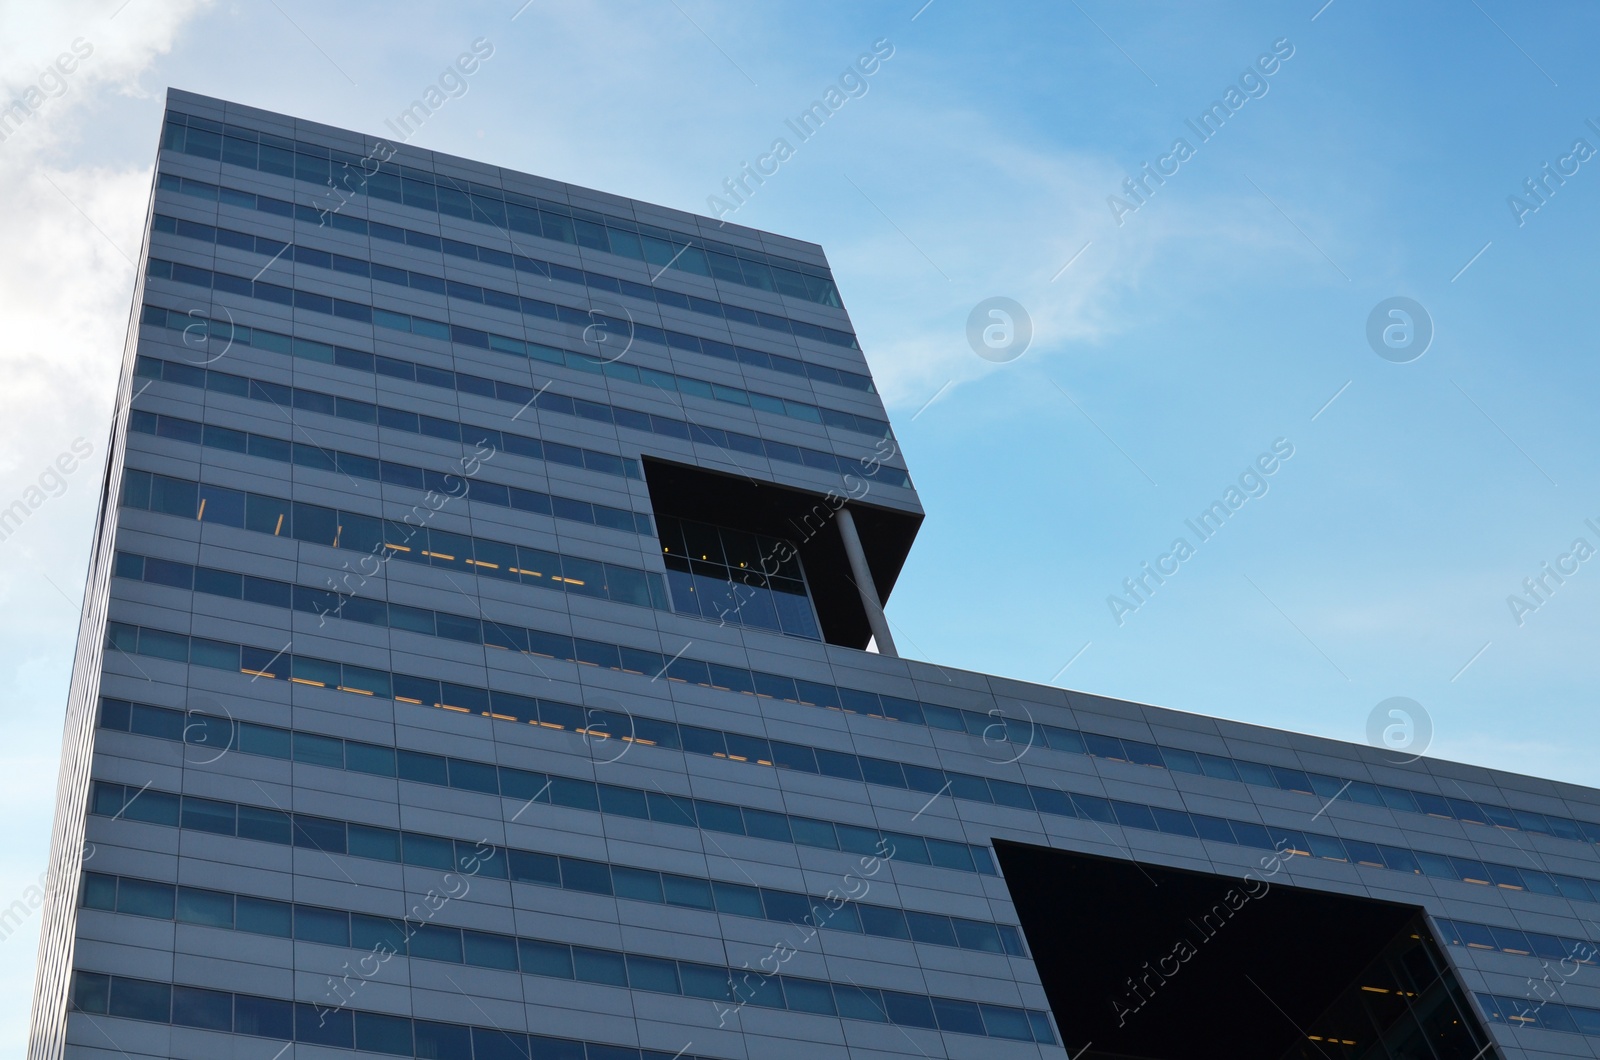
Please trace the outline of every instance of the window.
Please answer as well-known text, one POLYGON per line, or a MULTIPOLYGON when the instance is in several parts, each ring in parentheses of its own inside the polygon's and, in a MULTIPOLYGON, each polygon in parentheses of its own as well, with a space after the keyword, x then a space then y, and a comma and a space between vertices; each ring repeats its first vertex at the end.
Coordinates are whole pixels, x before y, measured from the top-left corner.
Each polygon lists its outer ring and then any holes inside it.
POLYGON ((182 827, 189 829, 225 835, 234 835, 236 831, 235 810, 234 804, 185 795, 182 806, 182 827))
POLYGON ((229 993, 194 987, 174 985, 172 989, 172 1001, 171 1022, 176 1025, 224 1031, 231 1031, 233 1027, 233 996, 229 993))
POLYGON ((953 947, 956 943, 956 937, 948 917, 912 911, 906 911, 906 917, 913 941, 953 947))
POLYGON ((108 1012, 111 1016, 165 1023, 169 1021, 171 1008, 171 987, 165 984, 127 978, 118 976, 112 979, 108 1012))
POLYGON ((528 939, 518 939, 518 950, 522 970, 525 974, 570 979, 574 976, 571 947, 528 939))
POLYGON ((351 913, 351 945, 365 951, 384 950, 395 953, 404 953, 406 948, 407 930, 404 922, 381 917, 351 913))
POLYGON ((527 1035, 479 1027, 475 1027, 470 1030, 473 1044, 472 1057, 476 1060, 528 1060, 527 1035))
POLYGON ((411 1020, 401 1017, 365 1012, 355 1012, 354 1017, 355 1047, 360 1050, 408 1057, 425 1055, 420 1050, 414 1052, 411 1020))
POLYGON ((795 548, 788 541, 671 517, 657 517, 657 528, 665 555, 674 611, 734 624, 778 631, 811 639, 821 639, 795 548))
MULTIPOLYGON (((896 1024, 923 1027, 932 1029, 937 1027, 929 997, 884 990, 882 994, 884 1003, 889 1019, 896 1024)), ((982 1033, 981 1028, 976 1033, 982 1033)))
POLYGON ((832 988, 840 1016, 844 1018, 867 1020, 877 1022, 888 1022, 888 1016, 885 1011, 881 994, 878 990, 834 984, 832 988))
POLYGON ((327 1008, 313 1004, 299 1003, 294 1006, 295 1012, 295 1039, 301 1042, 347 1048, 352 1048, 354 1035, 352 1013, 343 1007, 327 1008))
POLYGON ((737 884, 713 882, 712 886, 718 911, 727 914, 758 918, 763 917, 765 913, 760 891, 755 888, 737 884))
POLYGON ((244 806, 240 806, 238 817, 238 834, 240 838, 254 839, 287 846, 291 840, 291 827, 289 815, 280 811, 244 806))
MULTIPOLYGON (((979 1006, 984 1024, 989 1036, 1025 1041, 1031 1041, 1034 1037, 1029 1024, 1028 1013, 1021 1010, 1000 1006, 983 1004, 979 1006)), ((1046 1038, 1047 1042, 1054 1038, 1046 1038)))
POLYGON ((576 978, 582 981, 618 986, 628 986, 627 972, 622 954, 575 946, 572 949, 576 978))
POLYGON ((687 962, 677 962, 682 986, 682 993, 687 996, 718 1001, 726 1001, 731 999, 731 983, 725 969, 687 962))
POLYGON ((417 925, 409 945, 409 952, 411 957, 463 964, 461 932, 456 929, 430 924, 417 925))
POLYGON ((613 893, 610 869, 606 864, 579 859, 560 857, 563 886, 567 889, 586 891, 592 893, 608 895, 613 893))
POLYGON ((177 890, 176 919, 181 922, 226 928, 234 927, 234 901, 232 895, 222 892, 180 886, 177 890))
POLYGON ((900 939, 910 939, 910 934, 905 918, 905 914, 899 909, 867 905, 861 905, 859 909, 864 932, 870 935, 900 939))
MULTIPOLYGON (((932 1003, 933 1011, 940 1031, 979 1035, 987 1034, 977 1003, 941 998, 933 998, 932 1003)), ((910 1022, 912 1021, 896 1018, 896 1022, 910 1022)), ((922 1016, 919 1010, 917 1017, 922 1016)))
POLYGON ((338 911, 300 905, 294 907, 294 936, 297 940, 315 942, 338 946, 347 946, 349 942, 349 931, 348 914, 338 911))
POLYGON ((715 909, 710 882, 682 876, 663 874, 662 878, 663 888, 667 903, 679 906, 708 910, 715 909))
POLYGON ((284 938, 291 937, 293 908, 289 903, 239 895, 236 900, 237 929, 241 931, 284 938))
POLYGON ((235 995, 235 1033, 254 1035, 290 1041, 294 1035, 294 1008, 289 1002, 244 995, 235 995))
POLYGON ((664 900, 661 877, 659 873, 652 871, 618 866, 614 866, 611 871, 617 897, 625 898, 661 904, 664 900))
POLYGON ((117 899, 117 911, 121 913, 172 920, 174 909, 174 887, 170 885, 125 878, 120 881, 117 899))
POLYGON ((626 961, 629 984, 634 989, 676 994, 680 992, 676 963, 669 960, 642 956, 628 955, 626 961))
POLYGON ((512 937, 466 930, 462 932, 465 952, 465 963, 480 966, 514 971, 518 969, 518 961, 516 940, 512 937))
POLYGON ((85 908, 111 910, 116 908, 117 877, 98 873, 85 872, 80 904, 85 908))
POLYGON ((110 977, 103 974, 78 971, 74 977, 72 1003, 74 1010, 103 1014, 107 1011, 110 982, 110 977))

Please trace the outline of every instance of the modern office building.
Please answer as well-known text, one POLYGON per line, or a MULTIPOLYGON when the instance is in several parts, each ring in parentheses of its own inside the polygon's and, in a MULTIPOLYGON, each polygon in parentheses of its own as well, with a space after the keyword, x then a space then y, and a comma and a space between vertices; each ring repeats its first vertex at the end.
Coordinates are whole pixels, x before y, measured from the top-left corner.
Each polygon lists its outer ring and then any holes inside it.
POLYGON ((882 611, 924 514, 818 246, 187 93, 172 92, 152 191, 67 719, 30 1057, 395 1057, 620 1060, 688 1058, 1428 1058, 1595 1056, 1600 1047, 1600 792, 900 659, 882 611))

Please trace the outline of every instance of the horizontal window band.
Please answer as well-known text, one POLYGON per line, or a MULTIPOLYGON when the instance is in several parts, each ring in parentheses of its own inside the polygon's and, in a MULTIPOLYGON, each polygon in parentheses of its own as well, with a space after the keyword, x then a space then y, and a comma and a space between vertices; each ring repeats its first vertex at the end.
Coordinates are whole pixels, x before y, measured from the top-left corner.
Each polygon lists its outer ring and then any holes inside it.
MULTIPOLYGON (((407 313, 392 311, 307 290, 152 257, 147 258, 146 276, 345 319, 386 329, 550 363, 592 374, 611 364, 613 377, 675 393, 718 401, 879 438, 889 436, 888 423, 845 412, 652 369, 640 369, 617 358, 611 359, 407 313)), ((522 297, 519 313, 584 328, 621 328, 625 321, 522 297)), ((636 338, 647 332, 648 325, 629 323, 628 328, 636 338)))
MULTIPOLYGON (((988 923, 858 902, 838 892, 820 897, 573 858, 522 852, 517 865, 495 864, 494 858, 508 856, 505 850, 479 844, 462 860, 464 874, 535 885, 826 930, 1025 957, 1017 928, 988 923), (976 936, 983 938, 984 945, 962 945, 976 936), (965 929, 959 938, 953 923, 965 929)), ((386 937, 397 954, 436 959, 441 951, 455 953, 455 962, 506 969, 502 955, 514 954, 521 940, 517 935, 442 927, 454 940, 408 955, 405 936, 395 938, 387 933, 404 920, 114 874, 85 871, 79 907, 368 950, 386 937), (477 951, 490 959, 476 960, 472 943, 462 947, 462 935, 479 936, 477 951)), ((429 837, 400 832, 393 849, 429 842, 429 837)), ((530 944, 548 944, 548 940, 526 939, 530 944)), ((517 970, 514 957, 508 970, 517 970)))
MULTIPOLYGON (((892 439, 879 440, 880 451, 854 460, 828 452, 763 439, 730 430, 702 426, 664 416, 586 400, 460 372, 444 371, 415 362, 298 338, 224 321, 206 319, 195 310, 184 312, 145 303, 141 323, 185 333, 185 341, 206 340, 227 346, 238 344, 267 351, 516 403, 521 408, 536 400, 540 410, 712 446, 731 453, 766 457, 770 460, 836 472, 842 476, 863 476, 887 485, 912 488, 907 471, 883 463, 899 452, 892 439)), ((633 368, 615 361, 604 364, 590 360, 589 369, 602 375, 633 368)))
POLYGON ((1600 1009, 1535 999, 1532 993, 1522 998, 1478 992, 1473 994, 1489 1022, 1517 1030, 1531 1028, 1600 1037, 1600 1009))
MULTIPOLYGON (((74 973, 71 1007, 74 1011, 404 1056, 480 1060, 535 1057, 565 1060, 582 1056, 571 1047, 587 1048, 587 1057, 641 1057, 640 1051, 479 1027, 368 1013, 348 1007, 344 996, 330 992, 329 1005, 286 1001, 79 970, 74 973)), ((1056 1045, 1054 1030, 1045 1012, 771 974, 741 971, 737 980, 727 968, 653 958, 618 959, 622 954, 570 946, 568 975, 559 975, 557 951, 539 955, 552 964, 547 976, 712 1001, 719 1010, 752 1006, 980 1036, 1056 1045)), ((413 936, 414 943, 430 936, 424 930, 413 936)), ((647 1052, 651 1060, 670 1054, 647 1052)))
POLYGON ((342 218, 338 189, 446 215, 484 222, 497 227, 639 259, 652 264, 839 307, 838 295, 826 268, 559 203, 438 175, 369 157, 359 158, 303 142, 293 142, 236 126, 206 128, 217 123, 169 110, 163 132, 162 148, 308 182, 329 199, 327 207, 313 211, 317 217, 342 218), (798 284, 786 275, 819 282, 798 284))
MULTIPOLYGON (((497 647, 529 644, 529 634, 516 625, 388 602, 375 593, 338 591, 117 551, 113 575, 117 577, 377 626, 497 647)), ((669 612, 661 578, 634 568, 534 550, 520 550, 518 562, 529 566, 510 566, 516 580, 540 587, 669 612)), ((382 561, 397 554, 409 561, 474 574, 489 567, 488 561, 477 561, 469 544, 465 557, 423 549, 412 536, 410 545, 389 543, 387 539, 406 540, 395 521, 362 520, 380 524, 374 531, 385 539, 371 553, 382 561)), ((367 526, 320 526, 322 515, 336 516, 335 510, 300 504, 279 507, 239 511, 258 520, 288 522, 284 515, 293 513, 310 543, 325 543, 321 531, 330 529, 336 540, 347 532, 366 535, 367 526)), ((429 531, 426 541, 456 536, 429 531)), ((207 508, 215 497, 204 497, 201 504, 207 508)), ((350 580, 367 583, 365 576, 352 576, 350 580)))
POLYGON ((338 1045, 391 1056, 462 1060, 644 1060, 715 1060, 705 1056, 506 1031, 494 1028, 409 1018, 351 1008, 340 1000, 329 1006, 107 974, 80 969, 73 972, 70 1011, 317 1045, 338 1045))
MULTIPOLYGON (((358 763, 373 768, 350 770, 384 777, 383 767, 395 768, 403 781, 445 762, 453 762, 459 779, 474 782, 480 792, 527 804, 537 803, 857 855, 962 871, 996 875, 988 848, 870 827, 851 825, 646 790, 429 755, 402 749, 358 763)), ((427 836, 256 806, 94 781, 90 810, 94 814, 168 827, 183 827, 282 845, 293 845, 378 860, 456 870, 474 841, 427 836), (404 834, 414 836, 413 853, 402 855, 404 834)), ((494 847, 505 858, 494 869, 503 879, 509 863, 512 880, 523 869, 536 881, 549 855, 494 847)), ((430 783, 448 786, 436 776, 430 783)))
POLYGON ((528 458, 643 481, 639 460, 492 429, 261 379, 210 369, 140 353, 135 360, 135 376, 271 404, 280 411, 306 411, 402 432, 460 442, 467 447, 485 443, 495 449, 528 458))
MULTIPOLYGON (((986 743, 1012 743, 1024 750, 1037 747, 1312 796, 1322 801, 1337 800, 1507 830, 1529 831, 1589 845, 1600 844, 1600 824, 1464 798, 1453 797, 1117 737, 1013 717, 1000 711, 985 713, 815 682, 799 681, 777 675, 756 674, 734 667, 718 666, 716 681, 704 671, 706 664, 690 660, 679 667, 680 678, 704 685, 765 694, 798 703, 967 733, 983 738, 986 743)), ((1569 887, 1589 901, 1586 888, 1571 883, 1569 887)))
POLYGON ((1448 945, 1483 950, 1498 951, 1517 956, 1529 956, 1547 962, 1571 961, 1581 964, 1600 965, 1600 943, 1590 940, 1445 918, 1434 916, 1433 921, 1440 937, 1448 945))
MULTIPOLYGON (((561 264, 346 215, 331 219, 309 208, 228 187, 164 173, 158 176, 159 189, 281 217, 292 217, 295 222, 367 235, 376 240, 408 246, 408 255, 419 259, 418 250, 432 256, 462 258, 532 276, 534 282, 559 281, 738 323, 860 351, 854 335, 785 317, 561 264)), ((294 262, 446 295, 450 282, 441 276, 400 269, 295 242, 293 254, 283 241, 248 232, 241 232, 157 213, 153 222, 154 230, 272 257, 287 254, 294 262)), ((665 329, 652 329, 647 339, 662 345, 864 393, 877 393, 870 376, 805 361, 801 359, 665 329)), ((507 292, 480 288, 469 300, 520 308, 507 292)))
POLYGON ((449 499, 465 497, 475 502, 572 520, 654 538, 651 516, 595 503, 553 496, 476 477, 476 468, 492 459, 493 450, 479 449, 475 455, 462 458, 458 468, 444 472, 260 434, 136 409, 130 411, 128 430, 193 445, 338 473, 351 478, 422 490, 449 499))
MULTIPOLYGON (((237 528, 373 556, 372 570, 348 570, 344 582, 362 584, 394 559, 661 610, 671 611, 662 576, 654 572, 429 528, 423 524, 372 516, 126 468, 123 477, 122 507, 237 528)), ((221 594, 259 602, 293 598, 292 585, 230 572, 191 573, 187 583, 227 587, 221 594)), ((142 563, 137 567, 117 568, 121 576, 152 580, 142 563)), ((174 584, 175 573, 156 564, 161 584, 174 584)))
MULTIPOLYGON (((494 351, 558 363, 580 371, 593 371, 593 365, 621 364, 621 352, 614 358, 527 341, 521 338, 385 310, 363 303, 333 298, 292 286, 284 286, 150 257, 147 274, 337 316, 395 330, 412 332, 494 351)), ((611 343, 611 331, 621 332, 629 342, 637 339, 677 350, 692 341, 697 352, 711 341, 667 332, 626 318, 545 301, 390 268, 389 283, 411 277, 408 287, 442 294, 448 288, 450 298, 505 309, 536 319, 552 320, 597 332, 597 351, 611 343), (438 291, 427 281, 436 279, 438 291)), ((762 410, 795 419, 877 437, 889 436, 888 422, 840 410, 665 371, 636 369, 626 364, 616 377, 666 390, 762 410)), ((321 254, 300 247, 295 261, 321 254)), ((361 259, 343 259, 359 265, 361 259)), ((382 272, 386 266, 368 266, 382 272)))
MULTIPOLYGON (((699 617, 673 605, 665 578, 656 572, 427 527, 422 516, 415 521, 389 519, 125 468, 120 507, 236 528, 358 553, 370 558, 318 588, 199 567, 182 574, 170 562, 123 552, 115 575, 261 603, 276 604, 383 626, 370 601, 360 599, 362 586, 394 559, 571 594, 699 617)), ((711 599, 728 604, 720 617, 723 622, 814 641, 821 640, 803 578, 768 574, 751 570, 725 571, 721 580, 703 576, 697 588, 718 591, 711 599)), ((475 620, 451 615, 452 631, 475 620)), ((503 628, 491 646, 509 647, 503 628)), ((415 619, 397 627, 418 631, 415 619)))
MULTIPOLYGON (((900 776, 911 790, 932 789, 936 797, 948 790, 953 797, 1131 828, 1220 842, 1289 855, 1307 856, 1510 890, 1524 890, 1581 901, 1600 902, 1600 881, 1399 847, 1199 814, 1165 807, 1113 800, 1076 792, 888 763, 901 770, 900 776)), ((447 698, 473 703, 469 706, 437 701, 435 706, 538 724, 546 701, 531 701, 532 709, 518 704, 516 695, 446 685, 447 698)), ((610 736, 610 725, 659 725, 658 733, 666 732, 666 724, 607 711, 560 705, 574 717, 600 716, 604 723, 596 728, 610 736)), ((733 758, 742 746, 774 757, 756 763, 778 765, 778 746, 754 737, 739 737, 746 745, 728 738, 738 735, 702 730, 724 739, 722 754, 733 758)), ((158 646, 178 662, 187 637, 160 633, 158 646)), ((115 624, 107 636, 129 641, 129 628, 115 624)), ((858 757, 855 763, 865 777, 872 761, 858 757)), ((229 670, 225 649, 213 665, 229 670)), ((678 739, 685 745, 700 735, 687 736, 678 725, 678 739)), ((447 766, 439 765, 435 772, 449 786, 447 766)), ((425 703, 424 699, 396 695, 396 700, 425 703)), ((141 636, 134 645, 143 654, 160 654, 145 651, 141 636)), ((984 852, 977 865, 981 872, 989 855, 984 847, 984 852)), ((256 673, 246 661, 242 672, 256 673)), ((885 773, 877 773, 879 783, 886 783, 885 773)), ((263 649, 244 649, 265 656, 263 649)), ((335 669, 340 664, 320 663, 335 669)))
MULTIPOLYGON (((120 551, 115 554, 114 576, 227 599, 239 600, 380 627, 551 658, 553 642, 564 645, 563 636, 507 622, 388 602, 375 596, 299 584, 120 551)), ((634 568, 526 549, 533 567, 514 567, 519 580, 570 593, 670 612, 661 577, 634 568)), ((385 541, 380 546, 387 555, 403 555, 413 561, 477 574, 486 567, 456 551, 443 553, 385 541)), ((342 535, 343 526, 319 526, 320 516, 335 510, 299 505, 254 513, 263 532, 269 522, 282 527, 288 515, 312 526, 321 537, 342 535)), ((819 640, 814 625, 787 630, 770 629, 803 639, 819 640)), ((381 534, 404 541, 400 524, 385 520, 381 534)), ((796 583, 789 595, 804 597, 804 587, 796 583)), ((429 544, 446 535, 429 531, 429 544)), ((250 508, 243 509, 244 518, 251 518, 250 508)), ((518 550, 518 564, 525 550, 518 550)))

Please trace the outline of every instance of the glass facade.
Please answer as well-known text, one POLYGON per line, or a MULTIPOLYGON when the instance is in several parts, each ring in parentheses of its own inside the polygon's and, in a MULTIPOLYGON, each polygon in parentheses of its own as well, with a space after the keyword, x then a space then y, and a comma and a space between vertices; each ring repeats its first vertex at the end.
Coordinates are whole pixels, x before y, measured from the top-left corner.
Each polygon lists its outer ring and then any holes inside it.
MULTIPOLYGON (((383 167, 370 155, 362 156, 235 125, 221 125, 204 117, 169 109, 163 135, 162 148, 305 182, 321 193, 330 187, 407 206, 418 211, 472 220, 558 243, 572 244, 696 275, 838 307, 838 294, 827 271, 811 264, 637 222, 617 214, 602 213, 403 166, 383 167)), ((338 200, 322 203, 316 217, 320 224, 338 200)), ((352 217, 339 227, 354 227, 352 217)))
MULTIPOLYGON (((1148 873, 1179 864, 1227 881, 1272 869, 1274 889, 1368 896, 1428 925, 1384 951, 1353 994, 1331 989, 1294 1056, 1537 1057, 1562 1053, 1600 1026, 1587 907, 1600 901, 1600 793, 1425 760, 1397 767, 1372 751, 867 652, 867 620, 834 513, 847 503, 879 595, 888 598, 924 513, 823 252, 815 245, 188 93, 172 92, 157 159, 71 692, 29 1060, 107 1055, 201 1057, 279 1054, 614 1060, 964 1056, 1087 1060, 1079 1014, 1123 990, 1146 925, 1109 894, 1010 873, 997 852, 1019 843, 1116 861, 1148 873), (1020 915, 1031 883, 1059 910, 1085 909, 1122 938, 1083 950, 1020 915), (1558 1000, 1512 1003, 1539 960, 1574 967, 1558 1000), (1087 976, 1069 1007, 1049 986, 1062 954, 1087 976), (628 340, 597 348, 594 328, 628 340)), ((1240 913, 1230 962, 1281 947, 1240 913)), ((1259 1027, 1241 1027, 1224 1055, 1247 1060, 1265 1046, 1259 1027)), ((1306 959, 1337 964, 1337 942, 1319 940, 1306 959)), ((1157 1056, 1216 1053, 1193 1040, 1157 1056)))
POLYGON ((675 611, 740 626, 815 639, 821 636, 799 557, 793 545, 779 538, 663 516, 658 527, 675 611))
POLYGON ((1487 1055, 1494 1049, 1488 1034, 1479 1027, 1470 1004, 1419 916, 1309 1026, 1304 1041, 1285 1054, 1283 1060, 1318 1060, 1329 1056, 1354 1060, 1394 1060, 1414 1057, 1423 1060, 1470 1060, 1487 1055))

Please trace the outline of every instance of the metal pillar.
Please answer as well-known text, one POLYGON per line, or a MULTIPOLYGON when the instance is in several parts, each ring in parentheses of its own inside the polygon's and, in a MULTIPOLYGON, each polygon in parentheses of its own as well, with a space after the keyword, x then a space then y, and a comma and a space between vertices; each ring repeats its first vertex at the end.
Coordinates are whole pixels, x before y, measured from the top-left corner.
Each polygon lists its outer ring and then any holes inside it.
POLYGON ((837 513, 836 519, 842 540, 879 654, 891 657, 899 657, 851 514, 847 508, 841 507, 837 513))

